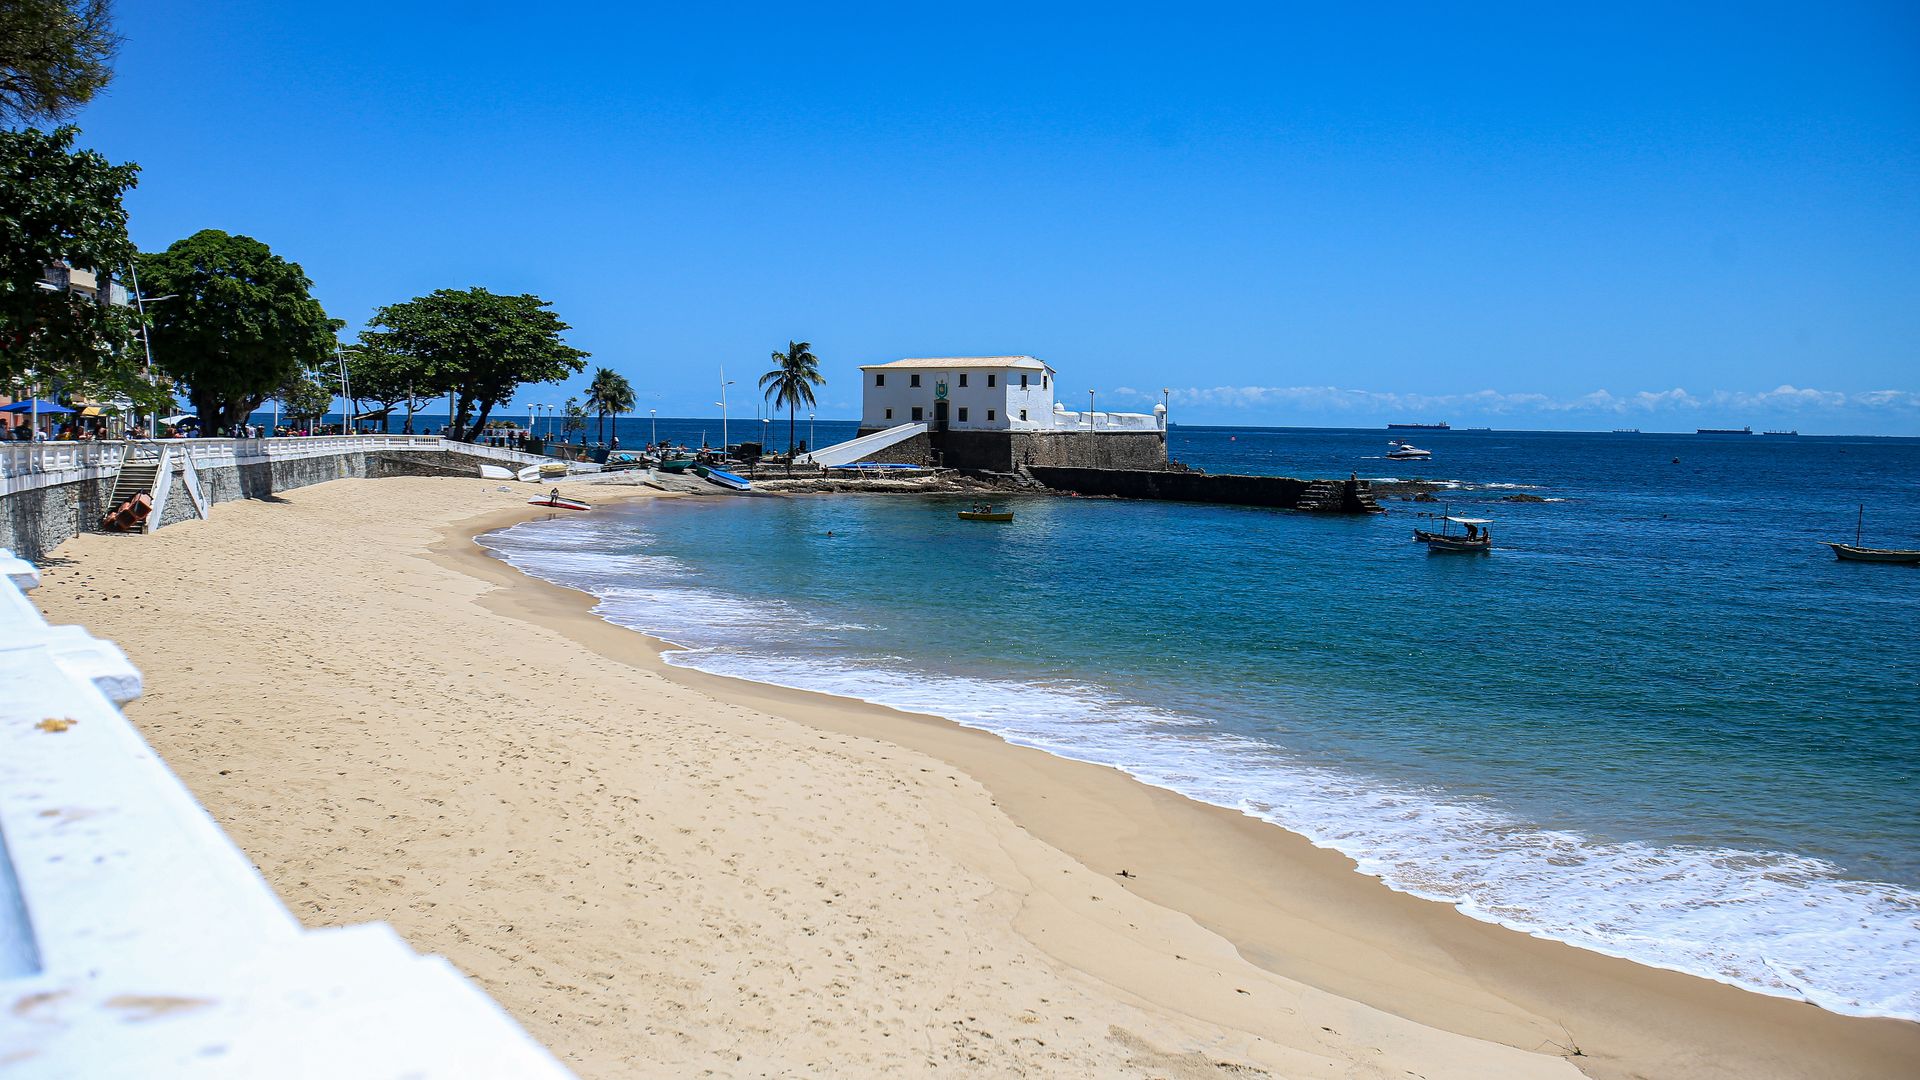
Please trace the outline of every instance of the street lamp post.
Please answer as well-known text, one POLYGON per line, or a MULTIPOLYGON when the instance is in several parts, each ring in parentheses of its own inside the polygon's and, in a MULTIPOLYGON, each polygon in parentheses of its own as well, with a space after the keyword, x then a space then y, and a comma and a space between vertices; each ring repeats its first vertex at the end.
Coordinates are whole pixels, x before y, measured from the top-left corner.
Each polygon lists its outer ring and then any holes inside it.
POLYGON ((809 416, 809 454, 817 449, 815 422, 816 416, 814 412, 810 411, 809 416))
POLYGON ((723 440, 721 450, 723 457, 728 451, 729 442, 726 397, 726 387, 735 384, 724 377, 724 367, 720 366, 720 375, 721 399, 717 404, 721 407, 723 424, 723 440))
MULTIPOLYGON (((137 265, 130 264, 128 268, 133 286, 133 296, 139 320, 145 358, 145 374, 150 386, 156 385, 153 373, 153 361, 149 327, 144 316, 144 304, 176 299, 178 294, 168 294, 157 297, 146 297, 142 295, 137 275, 137 265)), ((150 437, 157 437, 158 422, 157 411, 149 414, 150 423, 149 430, 150 437)))
POLYGON ((1164 432, 1170 430, 1170 388, 1163 388, 1162 428, 1164 432))
POLYGON ((1095 397, 1095 391, 1091 389, 1088 391, 1089 397, 1089 426, 1091 430, 1097 426, 1097 416, 1094 405, 1095 397))
POLYGON ((657 432, 657 409, 649 409, 651 428, 650 445, 658 445, 657 432))

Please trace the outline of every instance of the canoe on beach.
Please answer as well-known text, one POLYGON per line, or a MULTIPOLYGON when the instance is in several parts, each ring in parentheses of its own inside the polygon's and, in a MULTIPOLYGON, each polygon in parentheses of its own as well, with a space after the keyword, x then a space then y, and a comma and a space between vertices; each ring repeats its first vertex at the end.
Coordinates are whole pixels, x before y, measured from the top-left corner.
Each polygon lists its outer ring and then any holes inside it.
POLYGON ((585 502, 560 496, 555 493, 529 499, 528 503, 532 505, 563 509, 582 511, 589 510, 590 506, 585 502))

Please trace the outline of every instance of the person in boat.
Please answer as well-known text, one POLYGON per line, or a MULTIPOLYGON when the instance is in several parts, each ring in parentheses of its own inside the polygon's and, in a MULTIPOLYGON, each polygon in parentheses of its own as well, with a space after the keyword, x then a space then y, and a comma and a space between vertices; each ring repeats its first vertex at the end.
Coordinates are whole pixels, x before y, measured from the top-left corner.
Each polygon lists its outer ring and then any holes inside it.
POLYGON ((1465 525, 1467 539, 1470 541, 1478 539, 1478 528, 1473 524, 1469 523, 1465 525))

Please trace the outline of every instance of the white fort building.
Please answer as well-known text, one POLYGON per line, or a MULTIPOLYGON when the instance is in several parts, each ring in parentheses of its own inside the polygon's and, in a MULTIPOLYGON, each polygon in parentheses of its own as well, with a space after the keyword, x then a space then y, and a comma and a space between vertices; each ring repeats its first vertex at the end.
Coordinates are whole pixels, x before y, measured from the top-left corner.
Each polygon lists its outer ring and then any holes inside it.
POLYGON ((1067 465, 1088 467, 1161 469, 1166 466, 1165 409, 1157 405, 1152 413, 1069 411, 1056 398, 1055 369, 1031 356, 912 358, 862 366, 862 412, 859 436, 850 442, 817 450, 812 459, 823 465, 845 465, 864 461, 939 465, 986 471, 1009 471, 1024 465, 1067 465))

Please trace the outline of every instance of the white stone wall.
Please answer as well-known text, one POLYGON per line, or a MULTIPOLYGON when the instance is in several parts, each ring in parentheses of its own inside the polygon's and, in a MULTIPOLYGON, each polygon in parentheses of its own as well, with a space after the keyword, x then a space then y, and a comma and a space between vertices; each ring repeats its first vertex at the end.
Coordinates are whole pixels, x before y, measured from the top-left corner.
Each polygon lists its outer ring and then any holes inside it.
POLYGON ((920 422, 934 422, 937 387, 943 380, 948 386, 949 428, 956 430, 1044 430, 1051 426, 1054 400, 1051 374, 1038 369, 958 367, 947 369, 932 368, 863 370, 863 428, 885 428, 916 421, 913 408, 921 408, 920 422), (885 385, 876 385, 876 377, 884 375, 885 385), (1027 420, 1020 420, 1021 409, 1027 412, 1027 420), (963 408, 968 414, 964 421, 959 414, 963 408), (1020 387, 1024 375, 1028 386, 1020 387), (920 386, 912 385, 917 375, 920 386))

